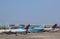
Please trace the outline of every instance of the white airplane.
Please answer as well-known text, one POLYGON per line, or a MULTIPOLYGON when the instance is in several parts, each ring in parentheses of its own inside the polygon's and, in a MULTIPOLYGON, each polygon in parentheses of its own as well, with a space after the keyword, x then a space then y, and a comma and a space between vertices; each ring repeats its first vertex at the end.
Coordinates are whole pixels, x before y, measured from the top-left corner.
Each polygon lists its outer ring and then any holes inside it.
POLYGON ((4 29, 0 29, 0 33, 1 35, 4 31, 4 29))
POLYGON ((59 31, 59 29, 55 27, 57 27, 57 24, 56 24, 54 25, 53 26, 48 28, 44 28, 44 31, 49 31, 47 32, 54 31, 52 32, 56 31, 59 31))
POLYGON ((6 28, 6 30, 8 30, 5 26, 1 26, 3 27, 0 27, 0 34, 4 33, 6 28))
POLYGON ((37 27, 32 28, 28 28, 30 27, 30 24, 28 25, 24 28, 25 27, 21 28, 12 29, 10 28, 11 29, 6 29, 5 32, 6 34, 15 33, 13 34, 20 33, 26 33, 26 27, 28 30, 28 32, 34 32, 43 31, 45 29, 41 27, 35 28, 37 27))
MULTIPOLYGON (((25 33, 26 31, 26 29, 24 28, 18 28, 14 29, 8 28, 10 29, 6 29, 5 28, 4 33, 8 34, 12 34, 21 33, 25 33)), ((30 25, 26 25, 28 26, 30 25)), ((28 28, 29 28, 30 27, 28 27, 28 28)))

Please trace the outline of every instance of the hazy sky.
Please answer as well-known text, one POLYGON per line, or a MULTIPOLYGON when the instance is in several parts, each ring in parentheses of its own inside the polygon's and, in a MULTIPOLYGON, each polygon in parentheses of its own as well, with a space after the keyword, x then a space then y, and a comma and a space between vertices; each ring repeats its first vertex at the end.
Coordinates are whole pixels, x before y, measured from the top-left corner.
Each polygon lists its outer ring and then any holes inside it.
POLYGON ((8 24, 6 23, 11 24, 53 24, 57 23, 60 24, 60 0, 0 0, 0 24, 8 24))

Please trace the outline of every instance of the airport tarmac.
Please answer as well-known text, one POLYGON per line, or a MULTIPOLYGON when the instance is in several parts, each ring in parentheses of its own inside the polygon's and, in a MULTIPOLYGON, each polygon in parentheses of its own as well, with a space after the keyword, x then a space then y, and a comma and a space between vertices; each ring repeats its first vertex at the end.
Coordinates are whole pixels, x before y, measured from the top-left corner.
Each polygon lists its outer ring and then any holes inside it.
POLYGON ((1 33, 0 38, 1 39, 60 39, 60 32, 48 32, 50 33, 46 32, 41 32, 37 33, 29 33, 25 35, 23 34, 18 34, 17 36, 14 34, 8 35, 4 34, 2 35, 1 33))

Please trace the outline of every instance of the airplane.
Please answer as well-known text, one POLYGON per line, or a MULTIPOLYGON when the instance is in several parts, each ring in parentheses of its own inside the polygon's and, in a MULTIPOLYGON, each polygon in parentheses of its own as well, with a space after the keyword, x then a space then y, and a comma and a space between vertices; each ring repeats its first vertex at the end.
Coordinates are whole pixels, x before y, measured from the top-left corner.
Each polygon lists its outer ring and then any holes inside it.
POLYGON ((50 32, 53 31, 51 32, 56 32, 60 30, 57 28, 57 24, 55 24, 51 27, 47 28, 45 26, 44 31, 47 32, 45 31, 50 32))
POLYGON ((5 29, 0 29, 0 34, 3 34, 4 30, 5 29))
POLYGON ((35 27, 31 27, 30 23, 29 25, 28 25, 24 28, 17 28, 20 29, 26 30, 27 26, 28 28, 28 32, 39 32, 44 30, 45 29, 41 26, 35 27))
POLYGON ((6 28, 8 31, 8 27, 2 26, 0 28, 0 34, 3 34, 5 31, 6 28))
POLYGON ((51 28, 45 28, 40 26, 39 27, 30 27, 30 24, 26 25, 25 29, 23 26, 22 28, 15 28, 15 29, 11 29, 10 27, 9 29, 5 29, 5 30, 0 30, 1 31, 1 33, 3 32, 3 33, 6 33, 6 34, 17 34, 17 33, 24 33, 25 34, 26 33, 26 29, 28 27, 28 32, 40 32, 41 31, 41 32, 46 32, 47 31, 49 32, 49 31, 59 31, 59 29, 56 28, 57 27, 57 24, 54 25, 51 28), (29 27, 28 26, 29 26, 29 27))
POLYGON ((43 32, 44 30, 44 26, 43 28, 41 25, 36 27, 31 27, 27 30, 30 32, 34 32, 32 33, 39 32, 43 32))
POLYGON ((12 34, 23 33, 26 31, 24 28, 17 29, 13 29, 9 28, 11 29, 7 29, 3 32, 6 34, 12 34))
POLYGON ((40 27, 32 27, 34 28, 30 27, 30 24, 28 24, 28 25, 27 24, 25 28, 23 27, 24 28, 19 28, 11 29, 11 28, 7 30, 6 29, 4 33, 9 34, 13 34, 20 33, 24 33, 25 34, 26 33, 26 29, 28 26, 28 31, 29 33, 32 32, 36 32, 43 31, 45 29, 39 26, 40 27))

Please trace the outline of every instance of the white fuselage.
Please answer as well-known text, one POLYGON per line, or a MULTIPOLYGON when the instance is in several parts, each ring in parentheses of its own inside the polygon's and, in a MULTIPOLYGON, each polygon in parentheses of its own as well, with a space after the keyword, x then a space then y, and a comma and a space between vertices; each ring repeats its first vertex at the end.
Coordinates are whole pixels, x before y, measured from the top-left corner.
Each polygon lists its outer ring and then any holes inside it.
POLYGON ((5 32, 10 32, 8 31, 15 32, 23 32, 27 30, 19 29, 7 29, 9 30, 5 30, 5 32))
POLYGON ((45 31, 59 31, 59 29, 58 28, 52 29, 54 28, 44 28, 45 31))
POLYGON ((27 30, 19 29, 2 29, 1 28, 0 33, 7 32, 8 34, 9 31, 14 32, 25 32, 27 30))
POLYGON ((1 28, 0 33, 3 33, 4 31, 4 29, 2 29, 1 28))

